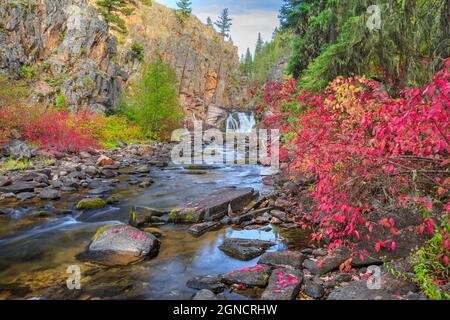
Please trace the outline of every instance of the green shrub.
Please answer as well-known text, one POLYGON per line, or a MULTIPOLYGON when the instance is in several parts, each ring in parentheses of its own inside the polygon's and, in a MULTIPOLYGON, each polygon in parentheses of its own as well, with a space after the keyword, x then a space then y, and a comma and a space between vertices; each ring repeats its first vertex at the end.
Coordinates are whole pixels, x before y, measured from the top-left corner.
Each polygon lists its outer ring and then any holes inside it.
POLYGON ((134 58, 140 60, 138 61, 143 61, 144 59, 144 48, 141 44, 136 41, 134 41, 131 46, 131 51, 134 58))
POLYGON ((152 63, 143 68, 141 79, 136 86, 134 94, 128 97, 128 101, 123 104, 121 111, 131 120, 138 124, 143 128, 146 135, 151 135, 155 134, 158 138, 166 138, 170 137, 170 131, 176 127, 183 116, 182 110, 178 98, 178 90, 175 72, 171 66, 163 62, 162 58, 158 55, 157 59, 152 63))

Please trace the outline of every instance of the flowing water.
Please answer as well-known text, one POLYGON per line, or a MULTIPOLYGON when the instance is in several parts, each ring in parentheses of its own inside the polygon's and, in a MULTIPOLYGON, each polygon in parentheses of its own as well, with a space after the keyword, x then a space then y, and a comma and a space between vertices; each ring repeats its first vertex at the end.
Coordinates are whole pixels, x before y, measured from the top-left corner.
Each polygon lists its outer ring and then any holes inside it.
MULTIPOLYGON (((271 190, 262 184, 263 168, 256 165, 223 165, 202 175, 179 174, 186 169, 178 166, 152 170, 149 175, 156 183, 149 188, 143 189, 129 186, 125 181, 126 171, 114 192, 122 199, 120 205, 108 207, 104 209, 83 214, 56 217, 38 217, 29 213, 37 206, 45 208, 50 202, 30 202, 9 204, 17 210, 12 216, 0 216, 0 299, 5 298, 40 297, 54 299, 77 299, 100 298, 127 299, 189 299, 196 291, 186 287, 186 281, 194 276, 222 274, 236 269, 255 265, 258 259, 244 262, 227 256, 217 248, 225 237, 271 240, 277 244, 268 251, 299 249, 305 246, 306 236, 300 231, 282 231, 271 225, 270 231, 247 230, 235 230, 231 227, 225 227, 217 231, 209 232, 197 238, 187 233, 188 226, 168 224, 160 227, 165 236, 161 238, 161 248, 157 258, 126 267, 114 268, 99 267, 78 261, 75 256, 85 250, 97 229, 103 225, 128 221, 131 206, 146 206, 169 211, 173 208, 186 202, 205 197, 210 193, 226 186, 252 187, 264 194, 271 190), (78 265, 81 269, 82 290, 70 290, 66 289, 67 266, 78 265)), ((71 195, 53 203, 55 207, 72 209, 80 195, 71 195)), ((252 291, 234 293, 226 291, 227 298, 238 299, 250 299, 256 297, 257 293, 252 291)))
POLYGON ((246 133, 251 132, 254 127, 255 127, 256 123, 256 121, 253 112, 249 113, 250 112, 235 112, 228 117, 226 121, 226 128, 227 132, 246 133))

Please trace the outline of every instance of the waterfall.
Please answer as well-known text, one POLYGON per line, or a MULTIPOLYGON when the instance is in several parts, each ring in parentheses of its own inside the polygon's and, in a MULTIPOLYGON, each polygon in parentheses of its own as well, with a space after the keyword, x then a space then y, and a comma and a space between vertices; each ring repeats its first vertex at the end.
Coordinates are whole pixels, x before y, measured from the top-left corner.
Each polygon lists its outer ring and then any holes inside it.
POLYGON ((226 121, 226 132, 248 133, 252 131, 256 124, 256 119, 255 121, 254 113, 239 112, 235 112, 228 117, 226 121))

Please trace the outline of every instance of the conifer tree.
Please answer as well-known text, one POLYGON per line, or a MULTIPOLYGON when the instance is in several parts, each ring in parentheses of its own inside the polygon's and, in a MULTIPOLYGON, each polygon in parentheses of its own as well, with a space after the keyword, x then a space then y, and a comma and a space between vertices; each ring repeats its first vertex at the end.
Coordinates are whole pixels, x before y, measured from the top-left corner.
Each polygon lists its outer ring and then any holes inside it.
POLYGON ((98 0, 96 3, 100 14, 103 16, 109 27, 111 27, 122 33, 127 33, 127 30, 125 22, 118 14, 122 14, 127 16, 131 14, 135 9, 129 7, 126 0, 98 0))
POLYGON ((231 24, 232 19, 229 17, 229 13, 228 8, 224 8, 222 12, 218 19, 215 23, 219 30, 219 32, 224 38, 229 37, 229 33, 231 28, 232 22, 231 24))

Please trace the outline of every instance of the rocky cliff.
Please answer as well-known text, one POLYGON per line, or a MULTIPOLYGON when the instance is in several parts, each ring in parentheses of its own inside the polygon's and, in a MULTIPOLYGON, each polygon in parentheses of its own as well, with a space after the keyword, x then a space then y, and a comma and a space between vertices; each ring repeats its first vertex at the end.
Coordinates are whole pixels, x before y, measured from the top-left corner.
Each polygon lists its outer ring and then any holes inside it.
POLYGON ((145 5, 138 1, 130 5, 135 9, 130 16, 124 17, 128 31, 127 35, 113 34, 95 9, 95 1, 83 0, 1 0, 0 5, 0 71, 6 72, 13 79, 27 76, 32 83, 31 90, 32 102, 50 105, 62 100, 73 109, 88 107, 94 110, 107 111, 114 108, 122 92, 136 81, 142 64, 150 62, 158 51, 176 71, 181 101, 186 115, 186 121, 189 125, 194 118, 214 125, 220 123, 228 109, 238 108, 246 103, 247 91, 239 70, 237 48, 231 43, 226 41, 211 28, 206 26, 193 16, 181 25, 174 11, 156 3, 145 5), (144 60, 138 59, 132 54, 132 44, 137 42, 144 47, 144 60))

